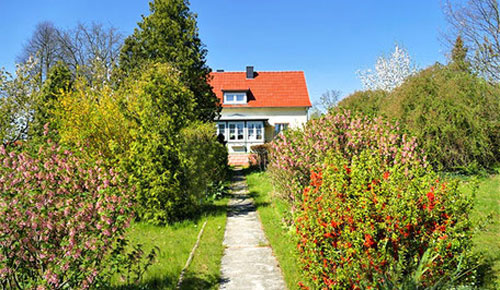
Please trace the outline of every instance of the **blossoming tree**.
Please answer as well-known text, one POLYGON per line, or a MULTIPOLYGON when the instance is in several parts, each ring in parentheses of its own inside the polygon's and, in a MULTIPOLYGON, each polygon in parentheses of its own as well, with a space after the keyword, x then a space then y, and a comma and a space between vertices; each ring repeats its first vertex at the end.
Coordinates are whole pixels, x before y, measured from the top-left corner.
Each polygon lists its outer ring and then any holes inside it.
POLYGON ((403 83, 406 78, 417 72, 416 66, 410 57, 406 49, 403 48, 396 44, 394 50, 390 56, 380 56, 375 63, 375 69, 358 70, 357 74, 360 79, 365 90, 378 90, 391 91, 403 83))

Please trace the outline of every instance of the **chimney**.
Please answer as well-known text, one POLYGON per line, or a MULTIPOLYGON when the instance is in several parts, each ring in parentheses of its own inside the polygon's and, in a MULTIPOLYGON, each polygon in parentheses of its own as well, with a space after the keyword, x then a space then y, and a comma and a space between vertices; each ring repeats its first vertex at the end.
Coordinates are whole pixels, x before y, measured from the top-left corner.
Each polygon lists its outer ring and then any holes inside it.
POLYGON ((216 72, 224 72, 224 69, 217 69, 216 72))
POLYGON ((252 66, 247 66, 246 69, 246 78, 249 79, 253 79, 254 77, 254 67, 252 66))

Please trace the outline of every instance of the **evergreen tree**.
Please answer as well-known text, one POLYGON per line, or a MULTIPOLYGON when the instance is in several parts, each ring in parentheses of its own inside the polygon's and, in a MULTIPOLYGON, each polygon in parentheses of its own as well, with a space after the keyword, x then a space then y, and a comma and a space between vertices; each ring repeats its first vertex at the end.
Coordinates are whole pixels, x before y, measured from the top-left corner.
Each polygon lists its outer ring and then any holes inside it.
POLYGON ((49 123, 50 132, 53 133, 56 131, 56 121, 53 115, 54 110, 60 96, 65 92, 71 90, 73 79, 72 73, 68 67, 63 62, 59 61, 56 65, 51 68, 39 94, 36 99, 35 106, 35 110, 33 119, 33 123, 30 130, 31 137, 37 137, 43 135, 45 124, 49 123))
POLYGON ((214 120, 220 109, 216 97, 207 81, 211 69, 206 64, 205 56, 207 52, 199 38, 196 17, 189 9, 189 2, 185 0, 153 0, 150 4, 150 15, 144 16, 132 35, 126 38, 120 57, 120 66, 126 74, 131 74, 142 68, 150 62, 167 62, 181 72, 181 81, 194 93, 196 100, 195 112, 198 119, 205 121, 214 120))
POLYGON ((456 40, 454 46, 451 53, 451 65, 461 71, 469 72, 470 70, 470 64, 467 59, 467 54, 468 50, 464 45, 464 43, 460 35, 456 38, 456 40))

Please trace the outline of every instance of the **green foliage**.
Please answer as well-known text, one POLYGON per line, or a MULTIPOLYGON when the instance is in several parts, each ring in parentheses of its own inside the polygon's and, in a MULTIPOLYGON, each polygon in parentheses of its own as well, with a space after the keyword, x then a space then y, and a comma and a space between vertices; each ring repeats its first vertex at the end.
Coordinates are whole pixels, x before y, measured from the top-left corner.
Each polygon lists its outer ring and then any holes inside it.
MULTIPOLYGON (((456 181, 440 181, 437 175, 418 161, 387 163, 377 150, 366 149, 349 159, 341 152, 332 150, 322 165, 311 171, 310 185, 304 189, 302 201, 296 203, 294 216, 298 237, 298 248, 304 269, 317 288, 327 287, 336 289, 357 288, 364 289, 373 288, 408 289, 412 288, 450 287, 457 284, 477 282, 475 271, 476 263, 472 253, 472 224, 469 217, 473 202, 473 195, 461 192, 456 181)), ((405 158, 398 153, 396 159, 405 158)))
POLYGON ((182 172, 183 164, 181 153, 181 145, 180 130, 187 125, 188 121, 193 118, 194 98, 192 92, 185 88, 179 80, 177 72, 168 65, 158 64, 147 69, 136 82, 132 84, 128 93, 132 96, 136 96, 135 102, 129 105, 126 115, 127 119, 131 119, 134 123, 131 134, 133 139, 122 163, 126 171, 130 173, 130 181, 137 189, 136 199, 139 205, 138 212, 140 218, 155 223, 161 223, 178 220, 192 215, 199 204, 199 198, 187 190, 188 176, 182 172))
POLYGON ((484 80, 467 72, 457 70, 454 65, 444 66, 437 64, 409 79, 386 99, 380 109, 382 114, 397 120, 409 131, 414 135, 428 156, 431 163, 437 167, 441 166, 446 170, 455 170, 474 171, 480 168, 488 168, 498 161, 500 154, 500 87, 489 84, 484 80))
POLYGON ((64 94, 61 98, 55 114, 59 123, 61 141, 71 146, 85 144, 85 153, 92 158, 103 157, 109 165, 117 166, 129 175, 129 183, 138 190, 134 198, 138 203, 136 210, 139 218, 157 224, 177 221, 194 215, 207 194, 211 195, 219 189, 226 176, 227 152, 225 146, 217 142, 214 123, 205 124, 191 121, 195 118, 195 99, 192 92, 180 80, 180 72, 169 65, 159 63, 150 65, 140 75, 126 78, 121 87, 117 89, 106 83, 97 86, 90 84, 86 78, 79 77, 73 84, 73 90, 64 94))
POLYGON ((467 50, 463 46, 459 37, 452 54, 452 59, 449 65, 445 66, 437 64, 428 68, 409 78, 399 87, 387 95, 383 92, 371 91, 356 92, 340 102, 339 108, 362 112, 368 115, 381 115, 397 121, 401 126, 415 137, 428 156, 431 163, 434 167, 449 171, 457 171, 474 172, 484 168, 489 168, 499 161, 500 151, 500 86, 491 84, 470 72, 470 65, 465 58, 467 50))
POLYGON ((99 86, 93 86, 85 76, 78 76, 72 84, 72 90, 61 92, 57 104, 49 114, 55 119, 54 124, 58 129, 58 135, 60 142, 72 147, 78 147, 84 144, 85 152, 91 158, 102 158, 109 164, 115 165, 129 149, 133 138, 132 133, 137 126, 132 120, 125 115, 129 107, 132 108, 137 101, 137 97, 128 95, 125 89, 115 90, 109 83, 104 83, 99 86))
POLYGON ((103 283, 110 285, 114 275, 118 275, 122 281, 128 285, 134 285, 138 286, 142 281, 147 271, 158 259, 160 252, 159 246, 154 246, 146 256, 144 249, 144 245, 138 243, 130 247, 128 240, 123 239, 118 242, 116 247, 110 255, 114 257, 107 266, 109 273, 106 280, 103 283))
POLYGON ((467 57, 467 53, 468 49, 464 46, 464 43, 460 35, 456 39, 451 55, 451 61, 450 65, 454 66, 457 70, 461 71, 470 72, 471 64, 468 62, 467 57))
MULTIPOLYGON (((30 137, 39 137, 43 136, 45 124, 49 123, 49 132, 55 133, 57 129, 56 124, 56 119, 53 114, 61 96, 65 93, 71 91, 73 79, 72 73, 64 63, 59 62, 51 68, 45 81, 42 86, 41 93, 37 96, 35 104, 35 110, 32 124, 30 130, 30 137)), ((56 136, 50 136, 53 138, 56 136)))
POLYGON ((373 116, 378 115, 380 106, 385 100, 388 94, 386 91, 380 90, 374 90, 376 91, 369 90, 364 91, 357 91, 346 97, 340 101, 338 105, 334 110, 342 109, 346 109, 350 110, 354 112, 360 112, 366 115, 373 116))
POLYGON ((218 101, 207 81, 210 70, 205 61, 206 51, 199 37, 196 21, 196 15, 189 11, 187 0, 153 0, 150 4, 150 15, 144 16, 132 35, 126 39, 120 55, 120 66, 125 72, 130 73, 142 69, 147 62, 167 62, 182 72, 181 77, 182 82, 190 89, 196 98, 195 112, 197 120, 212 121, 218 113, 218 101))
POLYGON ((220 198, 224 194, 225 188, 224 183, 227 177, 228 170, 228 159, 227 148, 217 140, 216 132, 214 123, 207 123, 195 122, 186 127, 181 130, 181 156, 183 172, 186 176, 187 184, 187 191, 199 198, 220 198))

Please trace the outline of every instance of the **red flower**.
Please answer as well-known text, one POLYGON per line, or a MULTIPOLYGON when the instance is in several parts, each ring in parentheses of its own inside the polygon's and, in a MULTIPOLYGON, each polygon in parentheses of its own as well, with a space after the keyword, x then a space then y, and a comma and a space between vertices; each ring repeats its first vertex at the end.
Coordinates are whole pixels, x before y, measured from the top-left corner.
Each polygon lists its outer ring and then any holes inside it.
POLYGON ((383 177, 384 180, 387 180, 388 179, 390 175, 389 172, 385 171, 387 172, 384 172, 383 177))
POLYGON ((371 248, 375 243, 373 240, 372 236, 368 234, 365 234, 365 240, 364 244, 367 248, 371 248))
POLYGON ((434 191, 431 191, 427 193, 427 197, 431 203, 432 202, 433 202, 435 198, 435 196, 433 192, 434 191))
POLYGON ((310 288, 307 286, 302 282, 298 282, 298 286, 302 289, 307 290, 310 288))

